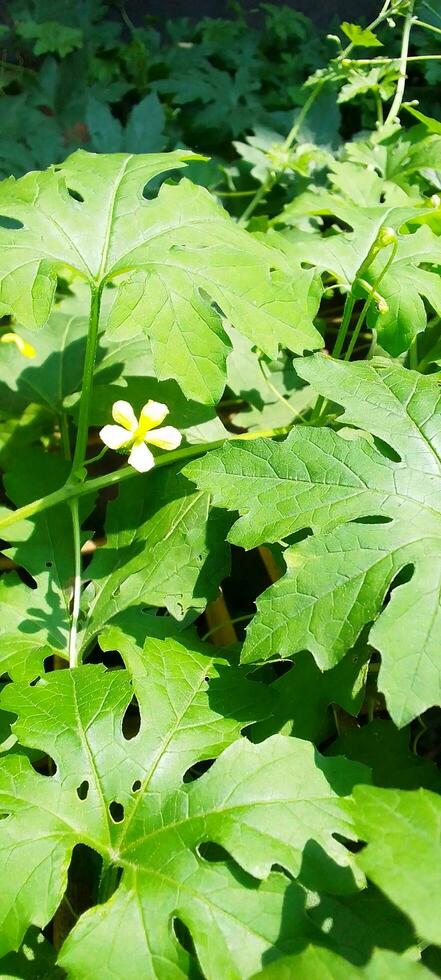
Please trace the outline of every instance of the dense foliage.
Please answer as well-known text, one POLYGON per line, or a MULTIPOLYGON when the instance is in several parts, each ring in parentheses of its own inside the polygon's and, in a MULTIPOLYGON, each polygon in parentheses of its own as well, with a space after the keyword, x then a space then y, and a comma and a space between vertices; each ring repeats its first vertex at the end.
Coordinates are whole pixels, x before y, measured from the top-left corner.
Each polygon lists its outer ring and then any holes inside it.
POLYGON ((3 29, 0 231, 0 465, 2 470, 0 616, 0 976, 7 978, 175 978, 305 980, 440 976, 441 670, 441 129, 436 104, 441 14, 427 1, 387 0, 370 26, 343 23, 334 37, 319 37, 304 16, 264 3, 261 25, 251 28, 239 9, 230 20, 134 27, 126 13, 95 3, 59 6, 15 0, 3 29))

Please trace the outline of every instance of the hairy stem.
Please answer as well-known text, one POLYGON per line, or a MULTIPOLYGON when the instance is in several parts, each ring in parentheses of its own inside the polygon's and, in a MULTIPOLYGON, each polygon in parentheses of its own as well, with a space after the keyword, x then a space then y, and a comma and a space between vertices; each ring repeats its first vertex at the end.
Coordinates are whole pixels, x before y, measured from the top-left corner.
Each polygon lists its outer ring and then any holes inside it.
MULTIPOLYGON (((89 494, 119 483, 139 475, 131 466, 125 466, 115 472, 82 482, 74 482, 69 480, 63 487, 47 495, 8 513, 0 519, 0 532, 21 520, 24 520, 52 507, 89 494)), ((182 461, 183 463, 204 453, 220 447, 228 440, 224 438, 211 442, 187 447, 163 454, 155 459, 155 467, 158 468, 182 461)), ((261 438, 273 438, 287 434, 292 426, 286 426, 253 432, 229 435, 229 439, 240 440, 247 440, 261 438)))
POLYGON ((384 123, 385 128, 393 124, 399 113, 404 95, 406 81, 407 63, 409 48, 410 36, 413 20, 413 2, 411 2, 405 20, 403 32, 401 49, 399 73, 399 77, 394 99, 384 123))
MULTIPOLYGON (((355 302, 355 298, 350 290, 346 297, 343 313, 343 315, 336 339, 331 353, 333 357, 338 358, 341 353, 351 319, 355 302)), ((311 415, 311 424, 315 424, 319 419, 327 402, 323 395, 319 395, 311 415)))
POLYGON ((395 241, 390 255, 381 272, 372 286, 361 311, 353 331, 352 336, 345 355, 345 360, 349 360, 353 352, 361 330, 379 287, 383 278, 388 270, 394 259, 397 251, 398 243, 395 241))
POLYGON ((91 287, 92 291, 89 323, 89 327, 85 357, 81 396, 78 423, 77 436, 73 460, 71 477, 75 480, 75 475, 83 466, 86 454, 88 435, 90 405, 93 383, 94 370, 97 346, 101 297, 101 287, 91 287))
POLYGON ((265 371, 262 360, 259 358, 258 362, 260 370, 266 383, 268 387, 272 392, 275 396, 277 400, 283 404, 296 418, 300 415, 296 410, 281 394, 277 389, 268 376, 265 371))
POLYGON ((78 667, 78 652, 77 648, 78 628, 78 622, 80 609, 81 589, 81 545, 80 534, 79 503, 78 498, 73 498, 69 504, 71 514, 73 534, 74 556, 74 573, 71 620, 68 645, 69 663, 70 668, 78 667))
POLYGON ((418 26, 435 33, 441 35, 441 28, 436 27, 436 26, 429 23, 421 20, 417 18, 414 18, 414 26, 418 26))
MULTIPOLYGON (((88 335, 86 348, 76 441, 72 465, 71 473, 66 486, 79 484, 79 474, 84 467, 88 438, 90 406, 93 384, 94 370, 98 338, 101 292, 100 287, 91 287, 91 300, 88 335)), ((74 495, 70 500, 69 506, 71 514, 73 534, 74 558, 74 571, 71 620, 68 645, 69 663, 71 668, 78 666, 78 651, 77 647, 78 631, 78 623, 80 608, 82 577, 80 524, 78 495, 74 495)))

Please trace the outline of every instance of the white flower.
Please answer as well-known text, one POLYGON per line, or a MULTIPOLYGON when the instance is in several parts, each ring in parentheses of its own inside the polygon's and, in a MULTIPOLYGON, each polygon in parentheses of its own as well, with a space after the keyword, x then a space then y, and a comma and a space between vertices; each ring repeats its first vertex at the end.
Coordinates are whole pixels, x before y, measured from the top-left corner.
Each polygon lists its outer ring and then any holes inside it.
POLYGON ((167 415, 169 410, 166 405, 150 400, 143 406, 138 420, 130 403, 120 399, 114 403, 112 409, 112 415, 117 425, 105 425, 98 434, 105 445, 114 450, 131 447, 128 463, 140 472, 146 472, 154 466, 155 460, 153 455, 146 445, 148 443, 164 450, 173 450, 179 447, 182 437, 179 431, 174 426, 165 426, 157 428, 167 415))

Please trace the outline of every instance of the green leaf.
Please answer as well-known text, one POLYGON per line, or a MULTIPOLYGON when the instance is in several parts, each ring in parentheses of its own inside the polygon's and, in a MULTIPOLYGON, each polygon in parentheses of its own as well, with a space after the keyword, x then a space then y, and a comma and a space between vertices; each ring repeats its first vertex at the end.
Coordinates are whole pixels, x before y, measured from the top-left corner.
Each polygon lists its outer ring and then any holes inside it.
POLYGON ((93 149, 99 153, 110 153, 121 149, 122 136, 123 130, 121 123, 112 113, 109 106, 100 101, 89 93, 87 101, 86 116, 85 116, 87 127, 90 134, 93 149))
POLYGON ((124 134, 123 141, 123 147, 126 152, 137 153, 156 152, 164 148, 165 138, 164 132, 165 122, 164 110, 155 92, 149 93, 136 105, 131 110, 124 134))
MULTIPOLYGON (((271 717, 254 726, 251 738, 259 741, 277 732, 309 740, 319 745, 327 740, 335 731, 335 724, 330 705, 338 705, 354 716, 358 714, 364 698, 367 669, 370 651, 361 644, 352 651, 332 670, 321 672, 311 655, 305 651, 297 655, 289 670, 271 684, 271 691, 277 698, 271 717)), ((369 761, 346 752, 346 743, 342 742, 341 753, 370 765, 369 761)))
POLYGON ((441 797, 426 790, 410 791, 361 787, 355 790, 354 816, 359 835, 368 844, 357 856, 357 861, 372 881, 411 919, 420 938, 438 945, 441 941, 438 870, 440 855, 440 842, 439 829, 441 817, 441 797))
POLYGON ((441 123, 437 120, 424 114, 413 106, 412 104, 403 103, 402 107, 427 127, 429 131, 441 137, 441 123))
MULTIPOLYGON (((66 504, 45 510, 28 521, 19 522, 8 530, 10 545, 5 552, 20 566, 25 568, 34 581, 33 589, 23 582, 16 572, 9 573, 0 580, 0 596, 2 647, 0 660, 3 669, 15 678, 33 678, 41 672, 44 659, 54 652, 66 655, 70 618, 70 603, 74 559, 70 512, 66 504)), ((18 458, 4 479, 7 495, 17 506, 21 506, 62 486, 67 476, 69 465, 56 456, 29 449, 18 458)), ((90 499, 80 511, 83 519, 91 508, 94 500, 90 499)))
POLYGON ((412 752, 409 745, 410 729, 397 730, 391 721, 378 718, 366 726, 343 733, 330 747, 329 754, 342 755, 355 761, 361 762, 371 769, 373 785, 389 788, 410 789, 424 788, 441 793, 441 774, 434 763, 412 752))
POLYGON ((85 591, 83 604, 87 617, 83 639, 83 649, 87 648, 93 638, 112 616, 132 606, 140 606, 165 607, 175 619, 182 620, 187 613, 193 620, 204 610, 209 600, 216 597, 219 583, 229 571, 229 550, 225 540, 230 521, 222 511, 210 510, 209 495, 201 491, 195 492, 178 474, 175 466, 160 470, 120 486, 118 498, 109 504, 106 519, 106 544, 96 552, 87 572, 90 583, 85 591))
POLYGON ((53 311, 44 331, 38 334, 21 326, 17 326, 17 331, 22 338, 33 345, 37 355, 30 361, 24 358, 14 344, 2 345, 0 361, 0 404, 2 408, 12 407, 18 412, 30 403, 42 405, 52 412, 58 414, 62 412, 64 399, 81 388, 83 364, 87 334, 88 320, 86 316, 73 316, 53 311))
POLYGON ((433 704, 441 704, 441 667, 438 650, 440 641, 441 523, 440 507, 439 386, 437 377, 424 377, 386 361, 346 364, 319 355, 296 362, 297 372, 321 394, 345 407, 339 421, 362 428, 389 445, 397 456, 377 448, 373 440, 365 436, 349 439, 332 430, 297 426, 282 444, 264 440, 238 444, 233 442, 186 467, 183 473, 212 494, 215 503, 239 512, 240 517, 229 534, 230 541, 248 548, 310 528, 315 534, 285 550, 287 573, 258 599, 258 612, 248 630, 242 658, 248 663, 310 649, 321 669, 330 669, 354 645, 364 625, 376 619, 369 641, 383 656, 378 682, 395 723, 402 726, 433 704), (411 580, 395 588, 386 609, 381 612, 388 591, 399 572, 412 566, 411 580))
POLYGON ((22 38, 35 41, 33 52, 37 56, 50 52, 55 52, 62 58, 74 50, 80 48, 83 43, 83 35, 81 30, 53 20, 36 22, 30 18, 16 24, 16 31, 22 38))
POLYGON ((377 38, 373 31, 367 28, 364 28, 357 24, 355 24, 344 21, 341 25, 341 29, 354 46, 365 47, 375 47, 382 46, 382 42, 377 38))
POLYGON ((214 304, 229 316, 234 325, 270 356, 275 356, 281 343, 298 353, 323 345, 312 323, 307 301, 309 274, 299 270, 299 283, 278 268, 280 256, 242 231, 204 189, 182 180, 177 186, 163 184, 155 200, 143 198, 143 189, 162 173, 182 168, 194 155, 180 150, 170 154, 93 156, 81 150, 48 172, 33 172, 17 181, 11 178, 0 185, 0 213, 20 226, 0 229, 0 312, 12 312, 26 327, 41 326, 49 318, 57 277, 67 265, 95 289, 117 277, 119 285, 108 325, 118 339, 137 334, 141 315, 152 342, 155 369, 158 379, 175 378, 188 396, 207 404, 217 402, 225 383, 225 361, 230 346, 214 304))
POLYGON ((299 929, 297 887, 280 874, 270 874, 274 862, 297 875, 304 858, 304 848, 311 840, 350 877, 353 860, 334 835, 353 836, 345 797, 355 783, 367 779, 364 768, 342 760, 323 760, 307 742, 277 736, 256 747, 236 736, 241 727, 268 710, 268 693, 200 649, 180 646, 176 641, 147 640, 144 652, 116 631, 109 631, 104 645, 118 645, 131 671, 142 723, 137 737, 125 739, 120 725, 134 693, 126 670, 106 672, 101 664, 53 673, 35 686, 9 685, 3 695, 3 707, 19 715, 14 730, 21 743, 48 751, 56 766, 55 775, 45 778, 33 771, 27 758, 14 754, 5 760, 0 779, 0 807, 10 818, 3 822, 3 855, 8 864, 8 880, 0 900, 2 951, 18 946, 29 923, 43 925, 52 917, 63 895, 72 847, 82 840, 123 872, 111 901, 88 911, 78 922, 64 946, 59 962, 80 979, 90 973, 90 964, 99 958, 102 980, 120 971, 130 941, 130 974, 164 978, 187 974, 190 962, 170 926, 172 917, 180 918, 190 930, 201 967, 206 977, 239 976, 260 968, 263 956, 280 935, 287 943, 281 908, 298 917, 288 929, 291 936, 299 929), (240 868, 222 860, 212 864, 198 849, 210 841, 226 849, 240 868), (182 783, 183 775, 197 762, 220 754, 211 769, 194 782, 182 783), (123 919, 124 931, 115 927, 123 919))
MULTIPOLYGON (((357 297, 365 299, 370 285, 374 287, 390 256, 390 248, 382 249, 374 260, 365 265, 378 234, 383 226, 392 227, 398 234, 398 245, 395 257, 379 285, 378 290, 389 308, 381 314, 374 302, 369 310, 368 324, 377 331, 380 345, 394 356, 408 349, 415 336, 427 326, 427 315, 423 299, 427 300, 437 313, 441 312, 441 291, 437 269, 426 268, 440 265, 441 259, 441 241, 426 224, 411 233, 399 233, 402 225, 421 214, 416 200, 413 207, 395 206, 393 201, 381 205, 365 207, 363 199, 355 200, 356 206, 327 193, 323 199, 318 195, 312 195, 312 200, 306 207, 320 211, 320 200, 323 213, 333 214, 354 230, 325 236, 296 232, 287 238, 275 232, 267 236, 268 243, 281 248, 288 262, 297 262, 301 257, 316 268, 331 273, 337 283, 352 289, 357 297), (360 289, 359 278, 367 285, 360 289)), ((336 171, 338 187, 343 180, 351 186, 354 198, 371 191, 374 197, 384 193, 384 182, 374 173, 364 172, 353 164, 344 163, 340 174, 336 171), (354 174, 358 175, 354 185, 354 174)), ((289 204, 283 220, 298 220, 298 209, 290 210, 289 204)))
POLYGON ((2 980, 15 980, 19 978, 23 980, 56 980, 62 980, 63 972, 56 965, 56 953, 54 949, 42 933, 35 928, 31 928, 26 935, 23 945, 18 953, 11 953, 0 960, 0 971, 2 980))
POLYGON ((321 894, 319 902, 314 903, 311 896, 309 900, 309 916, 318 928, 325 929, 328 941, 336 952, 358 968, 369 968, 378 948, 397 953, 406 953, 409 959, 417 957, 417 938, 409 919, 378 890, 372 884, 361 891, 351 895, 331 895, 321 894))
MULTIPOLYGON (((311 401, 311 390, 296 374, 291 356, 284 352, 276 360, 270 361, 261 358, 258 351, 249 341, 230 326, 225 325, 233 347, 227 363, 227 385, 233 392, 249 404, 234 416, 234 424, 251 430, 256 428, 259 430, 284 426, 292 422, 293 415, 304 411, 311 401)), ((315 282, 311 288, 311 301, 315 303, 314 294, 315 282)))
POLYGON ((392 97, 394 91, 398 70, 396 65, 386 65, 388 66, 374 67, 369 70, 365 69, 349 68, 347 78, 347 82, 342 86, 337 100, 340 105, 360 96, 372 92, 384 99, 388 99, 392 97))
POLYGON ((402 980, 427 980, 434 975, 418 963, 385 950, 376 950, 368 963, 364 967, 355 966, 332 951, 323 947, 310 945, 307 949, 296 955, 285 957, 268 966, 261 972, 255 976, 254 980, 290 980, 294 977, 298 980, 332 980, 363 980, 385 980, 385 977, 396 977, 402 980))

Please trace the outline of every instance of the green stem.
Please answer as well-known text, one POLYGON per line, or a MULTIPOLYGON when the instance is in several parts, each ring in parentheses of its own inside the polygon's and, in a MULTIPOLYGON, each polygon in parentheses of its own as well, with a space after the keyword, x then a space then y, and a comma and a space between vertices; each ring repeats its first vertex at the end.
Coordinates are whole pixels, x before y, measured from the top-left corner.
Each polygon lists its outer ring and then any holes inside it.
POLYGON ((384 122, 383 106, 381 98, 378 91, 374 89, 374 96, 376 109, 377 119, 377 127, 380 128, 383 126, 384 122))
MULTIPOLYGON (((73 482, 69 480, 64 486, 46 496, 7 513, 0 521, 0 531, 13 525, 18 521, 27 519, 52 507, 89 494, 97 492, 109 486, 116 485, 128 479, 140 475, 130 466, 126 466, 112 473, 82 482, 73 482)), ((220 448, 229 438, 224 438, 204 444, 199 444, 163 454, 156 458, 155 465, 156 469, 178 462, 185 462, 204 453, 220 448)), ((286 434, 290 431, 291 425, 265 430, 230 435, 229 439, 241 440, 253 440, 259 438, 275 438, 286 434)))
POLYGON ((94 457, 85 459, 84 464, 86 466, 88 466, 97 462, 101 460, 108 451, 108 447, 104 445, 104 448, 96 455, 94 457))
MULTIPOLYGON (((395 58, 385 57, 377 57, 372 59, 346 59, 351 67, 375 65, 386 64, 391 64, 399 62, 402 59, 399 57, 395 58)), ((406 59, 406 63, 412 62, 429 61, 434 61, 441 60, 441 55, 429 54, 431 55, 409 56, 406 59)))
POLYGON ((68 652, 69 656, 69 664, 70 668, 74 668, 78 666, 78 651, 77 647, 78 631, 78 622, 80 609, 81 589, 81 542, 78 498, 74 498, 69 503, 71 514, 73 534, 74 558, 74 577, 72 601, 71 622, 69 634, 68 652))
POLYGON ((280 402, 294 415, 292 416, 298 417, 299 414, 296 410, 281 394, 270 380, 265 372, 263 364, 261 359, 259 358, 258 362, 260 370, 266 383, 268 387, 273 393, 279 402, 280 402))
MULTIPOLYGON (((319 80, 312 91, 301 110, 285 140, 283 146, 284 150, 289 150, 297 135, 311 107, 318 96, 324 84, 324 80, 319 80)), ((278 181, 279 173, 270 172, 243 213, 238 223, 241 225, 247 222, 254 212, 259 203, 278 181)))
POLYGON ((63 449, 64 457, 67 461, 70 461, 72 457, 71 450, 70 441, 68 420, 65 412, 61 411, 59 422, 60 432, 62 445, 63 449))
MULTIPOLYGON (((66 485, 75 487, 78 483, 78 476, 84 465, 86 455, 88 438, 90 406, 93 384, 95 362, 98 338, 101 292, 101 288, 91 286, 91 300, 88 335, 85 355, 77 434, 71 472, 66 485)), ((74 495, 69 503, 72 521, 74 556, 74 574, 71 619, 68 644, 69 664, 71 668, 78 666, 78 624, 80 609, 82 579, 80 522, 78 496, 74 495)))
POLYGON ((332 352, 332 357, 336 358, 340 357, 351 319, 355 302, 355 298, 352 293, 352 292, 348 293, 346 298, 342 320, 340 326, 332 352))
POLYGON ((267 176, 261 186, 257 191, 238 221, 239 225, 245 224, 252 215, 260 202, 267 192, 272 189, 277 178, 272 171, 267 176))
POLYGON ((300 129, 307 115, 322 89, 324 85, 324 80, 320 79, 316 84, 308 98, 304 104, 285 140, 283 146, 285 150, 289 150, 297 136, 300 129))
POLYGON ((254 190, 234 191, 219 191, 214 188, 211 192, 214 196, 223 197, 234 198, 241 197, 249 197, 254 195, 254 190))
POLYGON ((85 357, 81 396, 78 421, 77 436, 72 466, 71 478, 75 479, 75 474, 83 467, 86 454, 88 437, 90 405, 93 384, 94 370, 98 338, 99 321, 101 297, 101 287, 91 287, 92 292, 88 334, 85 357))
POLYGON ((383 125, 385 129, 391 126, 396 119, 399 113, 403 99, 405 90, 407 65, 410 37, 413 20, 413 9, 414 5, 413 1, 409 4, 409 9, 406 15, 403 32, 400 58, 399 77, 394 98, 388 114, 383 125))
POLYGON ((380 274, 372 285, 354 328, 352 336, 343 360, 350 360, 364 322, 377 293, 382 280, 394 259, 397 251, 398 243, 394 241, 391 253, 380 274))
POLYGON ((209 630, 201 637, 202 641, 206 641, 210 637, 219 630, 228 625, 232 625, 249 620, 254 617, 254 613, 250 613, 231 618, 232 619, 225 620, 218 624, 213 627, 209 630))
MULTIPOLYGON (((336 358, 340 356, 352 316, 353 309, 355 304, 355 298, 350 290, 346 297, 342 319, 332 351, 331 356, 336 358)), ((311 416, 311 424, 315 424, 319 419, 327 402, 323 395, 319 395, 311 416)))
POLYGON ((415 26, 418 26, 438 34, 441 35, 441 29, 427 22, 422 21, 417 18, 415 18, 413 22, 415 26))

